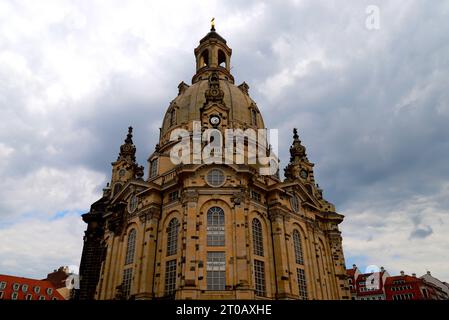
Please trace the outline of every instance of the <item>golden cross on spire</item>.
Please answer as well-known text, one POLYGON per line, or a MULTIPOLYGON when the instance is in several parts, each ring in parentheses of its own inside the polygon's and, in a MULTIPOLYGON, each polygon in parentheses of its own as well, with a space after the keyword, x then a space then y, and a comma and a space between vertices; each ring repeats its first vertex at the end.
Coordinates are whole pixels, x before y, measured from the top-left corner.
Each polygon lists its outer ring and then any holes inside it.
POLYGON ((211 31, 215 31, 215 19, 214 16, 211 20, 211 31))

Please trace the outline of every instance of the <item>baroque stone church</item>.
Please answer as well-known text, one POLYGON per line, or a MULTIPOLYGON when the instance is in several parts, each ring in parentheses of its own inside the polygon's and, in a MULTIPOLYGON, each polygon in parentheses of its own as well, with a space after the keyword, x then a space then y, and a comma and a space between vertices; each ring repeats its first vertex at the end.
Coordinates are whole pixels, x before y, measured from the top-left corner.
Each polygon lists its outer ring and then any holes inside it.
POLYGON ((338 227, 344 217, 336 212, 335 207, 323 198, 323 192, 315 182, 313 168, 295 128, 290 150, 291 158, 284 171, 285 179, 280 179, 278 171, 275 175, 260 175, 255 164, 174 164, 169 157, 174 144, 170 139, 171 132, 179 127, 191 131, 194 121, 200 121, 203 128, 215 128, 222 131, 228 128, 249 129, 265 129, 262 113, 249 95, 249 86, 245 83, 236 86, 230 70, 231 49, 212 25, 211 31, 201 40, 194 52, 196 60, 196 72, 190 85, 180 82, 178 96, 169 104, 160 131, 159 142, 148 159, 147 176, 136 160, 131 126, 117 158, 112 164, 111 179, 102 196, 82 218, 87 223, 81 260, 79 299, 333 299, 349 299, 341 233, 338 227))

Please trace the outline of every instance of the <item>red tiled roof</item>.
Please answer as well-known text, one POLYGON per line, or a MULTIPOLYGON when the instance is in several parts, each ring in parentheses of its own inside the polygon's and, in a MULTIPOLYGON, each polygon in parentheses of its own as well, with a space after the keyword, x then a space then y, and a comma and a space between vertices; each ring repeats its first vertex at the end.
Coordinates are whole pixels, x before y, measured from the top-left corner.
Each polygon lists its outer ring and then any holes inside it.
POLYGON ((346 269, 346 272, 348 276, 353 277, 354 277, 356 269, 352 268, 350 269, 346 269))
POLYGON ((410 283, 417 282, 421 282, 422 280, 418 278, 406 275, 402 276, 403 275, 399 275, 397 276, 392 276, 387 278, 385 284, 386 285, 392 285, 394 280, 395 281, 400 280, 404 280, 404 283, 410 283))
POLYGON ((41 280, 19 277, 0 274, 0 296, 2 296, 0 299, 8 300, 12 300, 12 295, 15 291, 17 294, 17 300, 26 300, 26 295, 31 295, 32 300, 37 300, 45 298, 45 300, 64 300, 63 296, 57 291, 55 286, 49 281, 45 280, 41 280), (17 290, 14 290, 14 284, 18 284, 17 290), (3 285, 6 287, 2 289, 3 285))

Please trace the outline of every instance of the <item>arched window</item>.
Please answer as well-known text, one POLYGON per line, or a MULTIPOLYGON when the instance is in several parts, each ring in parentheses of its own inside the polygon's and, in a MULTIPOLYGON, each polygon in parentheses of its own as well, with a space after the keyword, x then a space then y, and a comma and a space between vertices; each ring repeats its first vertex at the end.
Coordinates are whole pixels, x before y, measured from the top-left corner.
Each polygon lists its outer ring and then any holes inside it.
POLYGON ((301 237, 299 231, 295 229, 293 233, 293 239, 295 255, 295 259, 297 264, 301 264, 302 265, 304 264, 302 248, 301 237))
POLYGON ((199 67, 201 68, 209 65, 209 52, 206 48, 201 54, 200 59, 200 65, 199 67))
POLYGON ((252 222, 252 226, 253 246, 253 250, 254 254, 260 256, 264 256, 263 240, 262 227, 260 222, 258 219, 254 218, 252 222))
POLYGON ((218 65, 224 68, 226 68, 226 57, 225 53, 221 50, 218 50, 218 65))
POLYGON ((127 265, 133 263, 134 259, 136 242, 136 229, 132 229, 129 233, 128 238, 126 255, 125 260, 125 265, 127 265))
POLYGON ((225 218, 223 209, 219 207, 213 207, 208 210, 207 215, 207 246, 225 246, 225 218))
POLYGON ((175 217, 169 222, 167 230, 167 256, 175 255, 177 252, 178 234, 179 226, 178 221, 175 217))

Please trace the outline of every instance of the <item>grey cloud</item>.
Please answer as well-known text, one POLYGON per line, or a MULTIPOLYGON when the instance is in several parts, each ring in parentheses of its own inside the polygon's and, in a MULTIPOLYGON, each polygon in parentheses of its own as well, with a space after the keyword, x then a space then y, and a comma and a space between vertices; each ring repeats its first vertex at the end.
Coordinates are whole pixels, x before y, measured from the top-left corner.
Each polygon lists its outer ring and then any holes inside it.
POLYGON ((433 232, 432 228, 429 226, 424 226, 426 227, 417 228, 411 232, 410 237, 410 239, 424 239, 431 235, 433 232))

